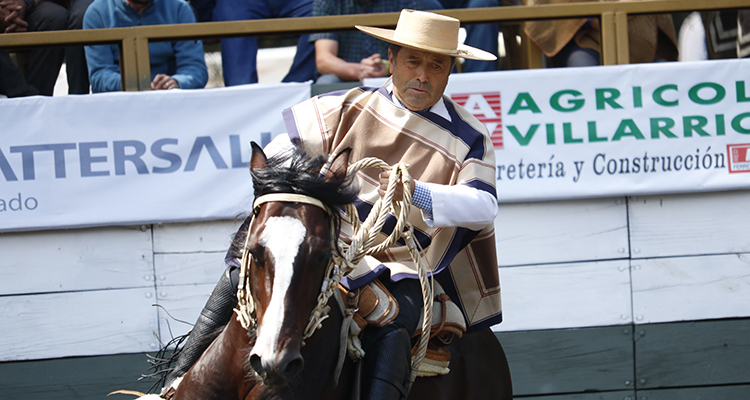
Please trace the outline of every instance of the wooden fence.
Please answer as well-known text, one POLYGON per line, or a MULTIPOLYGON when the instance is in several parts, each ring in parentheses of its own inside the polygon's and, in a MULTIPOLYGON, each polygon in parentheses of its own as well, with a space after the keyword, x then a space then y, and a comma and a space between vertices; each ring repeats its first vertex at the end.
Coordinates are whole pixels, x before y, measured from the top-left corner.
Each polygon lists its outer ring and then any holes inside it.
MULTIPOLYGON (((500 205, 495 227, 506 320, 495 328, 509 358, 516 397, 532 400, 637 400, 750 399, 750 271, 750 190, 508 204, 500 205)), ((147 389, 150 383, 135 380, 147 369, 146 354, 155 351, 160 341, 190 329, 173 318, 193 322, 223 270, 223 255, 240 221, 212 221, 0 234, 0 327, 0 399, 101 399, 115 389, 147 389)), ((148 76, 148 57, 139 52, 152 40, 350 29, 353 24, 388 25, 395 23, 396 14, 298 19, 293 25, 284 20, 250 21, 84 31, 0 35, 0 48, 81 43, 121 43, 125 57, 123 70, 148 76)), ((512 21, 558 17, 597 16, 602 17, 605 64, 626 63, 627 36, 623 34, 626 15, 750 6, 750 1, 688 0, 554 6, 445 11, 467 22, 512 21)), ((140 81, 128 79, 130 90, 138 90, 140 81)))
MULTIPOLYGON (((214 22, 187 24, 143 26, 123 28, 71 31, 31 32, 0 35, 0 48, 20 48, 75 44, 118 44, 121 49, 121 72, 124 91, 149 90, 151 80, 148 45, 149 41, 166 41, 274 34, 296 34, 353 29, 354 25, 395 26, 399 13, 382 13, 319 17, 270 19, 246 21, 214 22)), ((460 19, 464 24, 496 21, 503 22, 518 22, 534 20, 580 17, 600 18, 602 37, 602 59, 604 65, 629 64, 627 21, 629 15, 681 12, 685 11, 730 9, 750 7, 750 0, 656 0, 646 1, 580 3, 470 9, 441 10, 440 13, 460 19)), ((540 66, 536 59, 530 61, 529 66, 540 66)))

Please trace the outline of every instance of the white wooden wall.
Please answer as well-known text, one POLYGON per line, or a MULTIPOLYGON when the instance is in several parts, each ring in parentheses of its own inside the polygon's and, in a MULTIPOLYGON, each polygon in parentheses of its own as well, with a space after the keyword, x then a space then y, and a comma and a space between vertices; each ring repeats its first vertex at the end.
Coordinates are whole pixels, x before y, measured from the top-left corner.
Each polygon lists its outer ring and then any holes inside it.
MULTIPOLYGON (((500 205, 496 226, 505 322, 493 328, 498 331, 555 329, 698 320, 750 316, 750 195, 748 191, 500 205)), ((0 324, 5 329, 0 338, 0 361, 143 352, 154 351, 159 345, 155 335, 163 342, 188 330, 192 324, 224 269, 223 258, 239 221, 217 221, 196 223, 0 234, 0 324), (161 304, 172 316, 156 306, 161 304)))
POLYGON ((498 253, 504 305, 504 322, 494 328, 498 331, 571 328, 711 319, 750 316, 750 191, 708 193, 502 205, 496 222, 498 253))

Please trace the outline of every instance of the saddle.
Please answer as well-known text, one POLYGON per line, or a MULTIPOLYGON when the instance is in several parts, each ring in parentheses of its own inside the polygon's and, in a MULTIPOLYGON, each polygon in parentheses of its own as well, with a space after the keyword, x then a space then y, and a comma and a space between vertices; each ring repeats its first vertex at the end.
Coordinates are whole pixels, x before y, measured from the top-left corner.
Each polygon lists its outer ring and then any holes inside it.
MULTIPOLYGON (((427 352, 419 368, 418 376, 433 376, 447 374, 451 355, 446 347, 456 336, 460 338, 466 330, 465 320, 458 306, 453 302, 438 283, 434 281, 434 293, 431 329, 427 352)), ((399 306, 397 301, 383 284, 376 279, 363 287, 350 292, 340 284, 339 289, 346 300, 347 308, 355 310, 353 317, 354 324, 350 327, 350 336, 360 337, 367 326, 382 327, 395 319, 399 312, 399 306)), ((412 338, 418 338, 421 334, 422 330, 421 326, 413 333, 412 338)), ((415 345, 412 351, 413 356, 417 349, 415 345)))

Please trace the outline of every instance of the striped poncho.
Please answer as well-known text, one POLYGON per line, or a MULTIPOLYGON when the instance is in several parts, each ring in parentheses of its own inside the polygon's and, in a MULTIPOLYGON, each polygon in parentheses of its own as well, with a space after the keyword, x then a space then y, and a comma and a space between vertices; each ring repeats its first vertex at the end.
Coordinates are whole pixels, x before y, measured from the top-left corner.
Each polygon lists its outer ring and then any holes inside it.
MULTIPOLYGON (((292 140, 299 139, 309 155, 336 154, 346 148, 351 147, 350 163, 366 157, 378 157, 390 165, 400 162, 408 163, 411 178, 424 182, 446 185, 466 185, 489 193, 496 198, 494 148, 484 126, 472 115, 447 97, 443 97, 451 122, 434 113, 415 113, 394 103, 387 88, 359 88, 317 96, 283 111, 288 134, 292 140)), ((502 318, 499 281, 493 224, 477 231, 459 227, 430 227, 423 219, 420 211, 413 206, 409 219, 415 228, 415 235, 423 249, 423 259, 450 296, 462 309, 470 332, 500 322, 502 318)), ((360 287, 389 268, 392 280, 416 277, 416 269, 406 248, 398 244, 375 256, 376 262, 362 262, 343 282, 351 289, 360 287)), ((378 197, 379 170, 369 169, 357 173, 361 190, 356 204, 360 217, 364 220, 378 197)), ((384 238, 395 225, 395 218, 390 216, 381 234, 384 238)), ((344 227, 341 235, 345 238, 351 231, 344 227)))

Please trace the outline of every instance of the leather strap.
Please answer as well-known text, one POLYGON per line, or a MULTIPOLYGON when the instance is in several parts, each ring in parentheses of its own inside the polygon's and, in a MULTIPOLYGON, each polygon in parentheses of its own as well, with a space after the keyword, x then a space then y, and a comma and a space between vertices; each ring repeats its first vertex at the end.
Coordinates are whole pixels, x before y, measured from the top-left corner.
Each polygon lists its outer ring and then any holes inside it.
POLYGON ((274 193, 261 196, 255 199, 253 207, 255 212, 262 204, 269 202, 282 202, 301 203, 314 205, 324 210, 327 214, 331 215, 331 210, 323 203, 317 199, 306 195, 286 193, 274 193))

